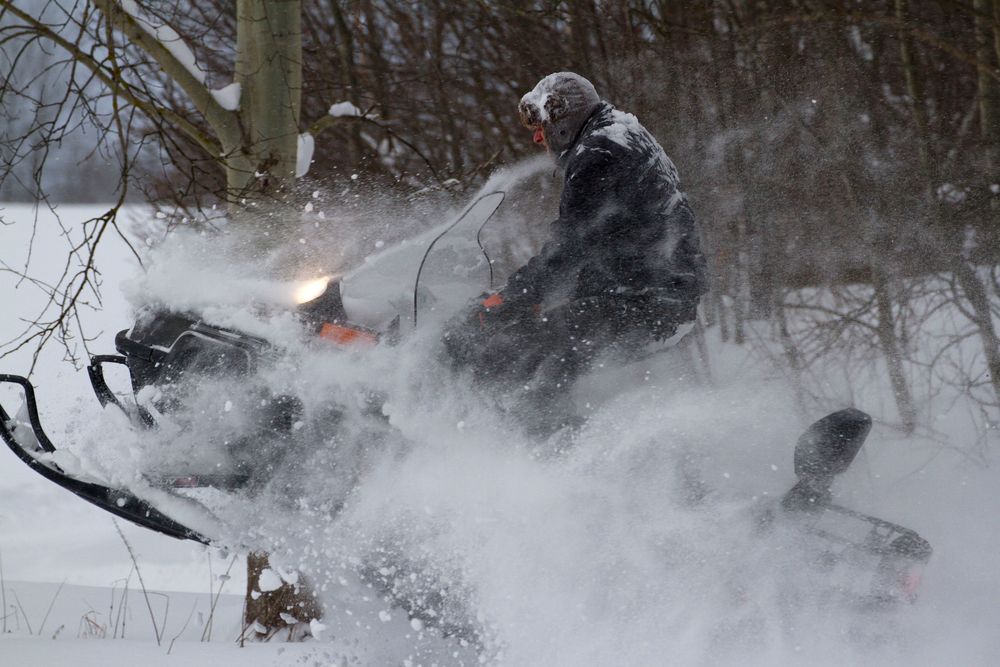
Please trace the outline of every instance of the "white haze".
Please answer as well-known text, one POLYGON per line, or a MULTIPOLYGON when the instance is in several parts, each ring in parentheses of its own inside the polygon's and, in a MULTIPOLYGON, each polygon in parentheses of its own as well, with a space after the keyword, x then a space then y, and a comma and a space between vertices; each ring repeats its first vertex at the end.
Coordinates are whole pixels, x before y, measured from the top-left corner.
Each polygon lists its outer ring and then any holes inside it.
MULTIPOLYGON (((855 581, 835 579, 809 566, 810 549, 793 529, 761 530, 759 515, 793 484, 792 447, 805 424, 781 375, 743 350, 712 344, 713 383, 697 383, 689 349, 592 378, 577 399, 590 418, 581 432, 538 442, 523 434, 516 414, 505 414, 441 364, 440 331, 427 328, 395 347, 383 346, 366 354, 338 353, 307 340, 292 317, 269 309, 262 294, 279 299, 288 285, 265 280, 253 263, 239 264, 213 240, 193 235, 172 238, 154 253, 151 271, 128 289, 131 301, 203 312, 210 321, 265 336, 283 351, 253 382, 214 381, 192 386, 187 408, 174 422, 189 422, 151 437, 132 433, 112 410, 66 443, 86 471, 121 482, 138 483, 137 471, 174 472, 185 465, 269 462, 281 446, 258 445, 230 452, 209 445, 238 436, 264 397, 291 393, 303 401, 302 436, 264 487, 229 500, 203 495, 224 522, 231 547, 268 549, 279 569, 302 572, 322 596, 331 637, 358 640, 358 655, 385 645, 384 664, 473 664, 480 658, 502 665, 876 665, 995 664, 1000 660, 998 597, 1000 578, 991 564, 1000 545, 995 529, 997 475, 949 454, 928 439, 899 440, 878 423, 855 467, 834 489, 843 504, 914 528, 934 544, 923 597, 917 604, 880 612, 862 611, 845 597, 855 581), (407 616, 358 580, 368 566, 383 570, 417 595, 440 594, 445 624, 479 637, 472 645, 402 621, 407 616), (373 414, 369 394, 386 399, 381 415, 373 414)), ((537 164, 498 178, 520 179, 538 171, 537 164)), ((956 439, 970 436, 952 413, 956 439)), ((394 226, 414 230, 423 226, 400 218, 394 226)), ((316 245, 334 246, 338 239, 316 238, 316 245)))

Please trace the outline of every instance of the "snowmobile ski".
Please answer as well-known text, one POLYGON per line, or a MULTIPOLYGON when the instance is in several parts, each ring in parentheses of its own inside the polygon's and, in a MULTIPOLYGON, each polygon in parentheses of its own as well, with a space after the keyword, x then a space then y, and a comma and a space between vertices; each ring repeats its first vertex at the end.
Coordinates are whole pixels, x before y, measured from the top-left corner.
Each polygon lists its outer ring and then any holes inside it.
POLYGON ((12 418, 0 404, 0 436, 15 455, 41 476, 105 511, 136 524, 174 538, 192 540, 207 544, 211 541, 198 532, 174 520, 144 500, 126 491, 78 479, 66 473, 50 460, 46 460, 46 455, 54 454, 56 449, 41 425, 33 386, 27 379, 21 376, 2 374, 0 378, 0 384, 15 384, 20 386, 24 394, 24 406, 28 421, 27 425, 12 418), (34 441, 21 442, 26 434, 34 441))

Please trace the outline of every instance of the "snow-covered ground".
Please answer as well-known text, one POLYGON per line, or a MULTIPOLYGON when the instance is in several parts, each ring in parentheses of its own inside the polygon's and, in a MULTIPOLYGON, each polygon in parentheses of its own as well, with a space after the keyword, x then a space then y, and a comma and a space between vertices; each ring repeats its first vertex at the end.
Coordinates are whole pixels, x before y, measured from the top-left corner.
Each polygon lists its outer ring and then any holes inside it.
MULTIPOLYGON (((75 584, 105 587, 129 574, 131 560, 109 516, 36 475, 4 447, 0 453, 0 550, 7 579, 57 582, 66 579, 75 584)), ((32 230, 33 211, 30 207, 5 205, 0 211, 6 224, 0 228, 0 260, 11 269, 21 270, 29 259, 32 277, 51 282, 61 276, 68 246, 61 229, 50 214, 42 210, 34 236, 32 230)), ((77 428, 88 416, 100 412, 85 372, 66 363, 57 341, 44 350, 31 377, 38 392, 42 417, 57 443, 63 438, 63 428, 77 428)), ((167 538, 123 523, 122 529, 138 553, 148 587, 164 590, 203 591, 207 585, 209 552, 199 546, 167 538)), ((112 236, 105 241, 98 259, 104 285, 103 300, 97 310, 81 309, 84 330, 97 338, 88 344, 94 353, 114 353, 114 335, 131 321, 131 313, 121 290, 121 283, 136 274, 136 264, 124 244, 112 236)), ((13 273, 1 272, 0 287, 4 309, 0 321, 0 340, 10 341, 38 314, 44 300, 42 292, 28 281, 20 281, 13 273)), ((31 365, 33 349, 29 347, 0 360, 0 372, 25 374, 31 365)), ((59 207, 64 222, 72 229, 85 219, 104 212, 100 207, 59 207)), ((229 591, 239 592, 242 585, 238 571, 229 591)), ((14 396, 7 392, 2 396, 9 401, 14 396)))
MULTIPOLYGON (((37 636, 21 626, 0 641, 0 664, 167 664, 260 665, 283 664, 442 665, 474 663, 476 653, 455 639, 441 639, 355 579, 360 561, 387 554, 407 561, 460 604, 486 636, 484 656, 504 665, 681 665, 1000 664, 1000 577, 993 555, 999 552, 1000 474, 959 454, 975 434, 956 403, 940 400, 937 436, 902 437, 892 430, 888 383, 832 394, 827 410, 848 406, 852 396, 867 396, 877 423, 860 458, 834 489, 841 503, 916 529, 935 546, 919 602, 890 614, 864 614, 844 606, 818 602, 823 585, 796 559, 797 543, 754 535, 753 509, 786 491, 794 480, 790 452, 807 419, 795 413, 793 392, 780 375, 747 349, 721 345, 709 331, 713 386, 678 389, 673 361, 603 376, 618 396, 597 404, 588 424, 561 455, 541 452, 427 368, 420 354, 431 342, 421 340, 365 358, 325 358, 304 350, 291 380, 278 369, 273 378, 320 396, 348 395, 367 382, 389 395, 388 418, 408 443, 400 449, 351 451, 364 465, 365 479, 335 521, 318 506, 334 500, 334 471, 313 466, 300 472, 297 512, 238 507, 230 511, 239 542, 268 546, 287 567, 297 567, 317 584, 327 609, 321 640, 300 645, 236 647, 244 576, 238 565, 225 585, 211 644, 199 643, 208 593, 233 556, 122 524, 149 590, 171 591, 165 645, 157 647, 145 605, 132 578, 127 639, 77 639, 91 607, 107 628, 112 588, 132 573, 132 560, 109 517, 42 479, 5 450, 0 453, 0 547, 8 598, 15 589, 25 610, 8 617, 8 624, 27 616, 37 636), (709 493, 705 502, 690 504, 690 482, 687 472, 709 493), (167 646, 196 603, 190 626, 167 656, 167 646), (37 631, 47 606, 65 580, 43 634, 37 631)), ((115 425, 97 406, 84 373, 71 371, 54 345, 44 354, 33 377, 53 439, 97 448, 108 455, 92 463, 118 474, 114 450, 128 444, 127 438, 93 439, 115 425)), ((105 300, 86 326, 103 332, 90 349, 110 353, 115 332, 131 320, 118 284, 135 275, 134 262, 112 238, 101 260, 105 300)), ((38 299, 31 286, 0 272, 0 294, 9 308, 0 321, 0 339, 10 339, 38 299)), ((35 244, 34 270, 55 270, 63 249, 56 227, 43 225, 35 244)), ((23 264, 29 232, 26 224, 0 227, 0 259, 12 266, 23 264)), ((177 269, 147 277, 143 289, 191 297, 200 286, 177 269)), ((23 372, 31 354, 20 352, 0 362, 0 372, 23 372)), ((4 216, 24 223, 29 210, 6 208, 4 216)), ((192 251, 187 261, 203 268, 205 258, 192 251)), ((80 219, 86 211, 65 209, 66 219, 80 219)), ((238 397, 218 395, 219 408, 238 397)))

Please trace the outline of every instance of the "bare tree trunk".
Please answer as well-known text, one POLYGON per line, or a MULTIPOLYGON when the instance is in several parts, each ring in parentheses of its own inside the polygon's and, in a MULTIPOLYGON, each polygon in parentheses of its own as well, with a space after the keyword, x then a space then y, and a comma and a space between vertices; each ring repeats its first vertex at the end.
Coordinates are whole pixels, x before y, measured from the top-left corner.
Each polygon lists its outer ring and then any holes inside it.
POLYGON ((998 72, 998 59, 1000 55, 996 47, 1000 38, 1000 26, 994 24, 1000 4, 997 0, 974 0, 976 41, 976 57, 979 67, 977 74, 977 85, 979 98, 980 129, 982 138, 987 145, 987 153, 990 165, 994 167, 1000 165, 1000 92, 1000 83, 991 73, 998 72))
POLYGON ((296 586, 284 583, 274 591, 259 591, 259 577, 269 566, 268 555, 263 553, 250 553, 247 558, 247 586, 245 604, 244 624, 246 628, 243 636, 269 639, 285 628, 289 628, 289 633, 293 632, 294 622, 305 623, 322 617, 322 609, 312 592, 309 582, 301 578, 296 586))
POLYGON ((918 150, 922 164, 929 177, 932 173, 932 159, 927 115, 924 105, 924 97, 922 84, 917 68, 916 56, 911 36, 906 27, 910 20, 908 0, 895 0, 895 7, 896 15, 902 26, 899 32, 900 54, 903 66, 907 92, 910 99, 912 115, 918 134, 918 150))
MULTIPOLYGON (((282 217, 273 215, 284 206, 278 197, 290 190, 296 176, 302 85, 302 52, 301 3, 293 0, 237 0, 237 47, 236 80, 241 86, 240 116, 243 133, 243 145, 237 158, 227 161, 227 182, 232 211, 238 217, 247 219, 265 234, 257 236, 260 243, 270 245, 280 243, 282 217)), ((309 621, 322 615, 306 583, 296 588, 286 584, 274 591, 263 591, 256 598, 251 594, 268 562, 267 554, 250 554, 247 559, 248 583, 244 620, 248 626, 258 622, 272 632, 289 624, 280 615, 286 614, 300 621, 309 621)))
POLYGON ((736 223, 736 240, 735 265, 732 272, 734 278, 733 287, 733 339, 735 344, 740 345, 744 344, 746 339, 745 332, 745 321, 748 315, 749 285, 749 272, 747 268, 748 260, 746 248, 747 238, 745 218, 740 217, 736 223))
POLYGON ((234 213, 245 214, 244 204, 257 208, 250 217, 270 229, 276 227, 270 221, 274 196, 288 189, 294 181, 297 155, 301 104, 302 70, 301 3, 296 1, 262 0, 238 0, 236 81, 241 85, 240 119, 242 124, 243 142, 239 155, 227 161, 227 181, 234 213))
POLYGON ((910 388, 905 374, 900 347, 896 334, 892 300, 889 291, 889 282, 880 267, 875 266, 878 261, 877 257, 872 263, 874 289, 878 319, 876 329, 881 349, 887 365, 891 385, 904 432, 909 434, 914 431, 916 424, 916 411, 910 388))
POLYGON ((788 328, 787 317, 784 305, 784 292, 780 289, 775 291, 775 302, 773 306, 773 313, 779 328, 779 335, 784 355, 792 376, 792 385, 798 410, 803 417, 809 413, 805 401, 805 385, 802 378, 803 363, 801 354, 788 328))
MULTIPOLYGON (((974 266, 962 255, 962 237, 955 235, 955 226, 945 224, 951 215, 939 202, 935 209, 937 219, 934 223, 947 230, 940 235, 946 255, 951 258, 950 265, 975 315, 975 321, 983 347, 991 382, 999 405, 1000 403, 1000 344, 992 318, 989 300, 985 286, 975 271, 974 266)), ((918 80, 910 37, 902 30, 900 36, 902 58, 908 90, 912 102, 914 118, 920 137, 920 154, 923 162, 929 195, 933 196, 933 188, 935 181, 935 167, 930 155, 930 141, 924 109, 923 92, 918 80)), ((895 0, 897 15, 904 22, 908 17, 908 0, 895 0)), ((977 2, 976 8, 985 7, 986 3, 977 2)))
MULTIPOLYGON (((359 102, 358 94, 360 89, 355 58, 355 40, 350 26, 344 13, 340 0, 336 0, 330 4, 338 33, 337 52, 342 72, 343 79, 346 84, 348 101, 357 106, 359 102)), ((360 163, 363 151, 358 127, 349 128, 348 141, 348 149, 350 153, 352 163, 356 164, 360 163)))
POLYGON ((997 399, 998 406, 1000 406, 1000 341, 993 320, 991 306, 986 286, 976 273, 974 267, 963 258, 958 258, 955 264, 955 275, 975 315, 975 323, 984 349, 989 377, 997 399))

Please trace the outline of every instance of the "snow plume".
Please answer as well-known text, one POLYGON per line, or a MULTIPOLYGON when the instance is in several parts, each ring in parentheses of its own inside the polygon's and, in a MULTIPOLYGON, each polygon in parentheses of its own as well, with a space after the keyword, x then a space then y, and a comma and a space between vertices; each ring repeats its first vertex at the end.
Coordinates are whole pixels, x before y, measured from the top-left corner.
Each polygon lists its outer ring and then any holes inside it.
MULTIPOLYGON (((321 256, 328 272, 348 271, 370 253, 389 253, 396 238, 427 232, 428 218, 449 219, 454 209, 406 219, 393 206, 330 207, 318 192, 302 222, 304 240, 257 262, 241 261, 237 241, 179 235, 156 249, 149 272, 131 287, 132 302, 201 313, 209 321, 271 340, 275 351, 251 378, 202 378, 167 389, 181 405, 153 432, 131 433, 112 409, 72 452, 87 473, 140 487, 157 474, 230 470, 250 474, 250 484, 232 496, 206 490, 191 492, 213 516, 184 515, 194 521, 221 521, 223 541, 235 547, 268 550, 276 573, 303 572, 325 604, 327 635, 361 664, 624 665, 918 664, 925 656, 944 657, 930 641, 934 607, 863 610, 856 600, 868 583, 825 566, 799 531, 763 520, 793 482, 792 449, 801 427, 791 391, 767 369, 743 370, 747 358, 717 359, 715 387, 694 381, 700 369, 687 348, 621 368, 603 367, 579 385, 574 401, 588 420, 582 428, 540 440, 526 435, 518 416, 451 370, 443 355, 440 328, 426 326, 398 343, 361 351, 338 351, 310 339, 286 309, 288 281, 266 279, 265 270, 305 256, 311 278, 321 256), (266 435, 266 417, 293 398, 297 407, 286 434, 266 435), (349 233, 349 220, 383 214, 373 229, 349 233)), ((902 485, 895 500, 860 507, 922 530, 913 488, 902 485)), ((548 167, 536 162, 493 177, 482 191, 508 188, 548 167)), ((866 500, 860 476, 847 477, 848 498, 866 500)), ((506 202, 530 219, 539 209, 515 196, 506 202)), ((167 509, 188 512, 184 504, 164 499, 167 509)), ((270 575, 257 584, 267 589, 277 582, 270 575)), ((877 458, 861 475, 880 470, 877 458)))

